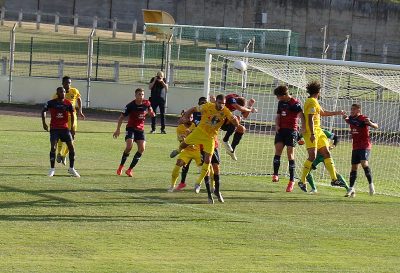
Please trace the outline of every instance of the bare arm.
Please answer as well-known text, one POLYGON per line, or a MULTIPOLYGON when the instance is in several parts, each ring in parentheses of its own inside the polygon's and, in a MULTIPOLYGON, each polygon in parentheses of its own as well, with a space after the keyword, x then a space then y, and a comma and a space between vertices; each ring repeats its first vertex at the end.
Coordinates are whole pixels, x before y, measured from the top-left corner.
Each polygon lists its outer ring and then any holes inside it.
POLYGON ((278 113, 275 118, 275 124, 276 132, 278 132, 280 128, 279 123, 280 125, 280 116, 278 113))
POLYGON ((313 142, 314 142, 315 138, 314 133, 314 115, 310 114, 308 116, 308 121, 309 129, 308 127, 310 134, 310 141, 313 142))
POLYGON ((46 112, 44 108, 41 113, 42 123, 43 129, 46 131, 48 131, 48 125, 46 123, 46 112))
MULTIPOLYGON (((73 113, 73 112, 74 111, 70 112, 71 121, 71 125, 73 125, 75 121, 75 117, 73 113)), ((75 131, 74 126, 71 126, 71 127, 70 131, 73 136, 75 135, 75 131)))
POLYGON ((78 109, 77 108, 78 112, 79 116, 81 116, 84 120, 85 118, 85 116, 82 111, 82 102, 81 97, 78 97, 77 101, 78 109))
POLYGON ((193 107, 185 111, 181 118, 179 119, 179 123, 183 123, 187 122, 190 118, 191 115, 198 110, 197 107, 193 107))
POLYGON ((118 138, 118 137, 120 134, 120 129, 123 121, 125 117, 122 113, 119 118, 117 123, 117 127, 113 135, 114 138, 118 138))
POLYGON ((153 110, 151 106, 148 108, 148 109, 150 117, 155 117, 156 115, 153 110))
POLYGON ((375 129, 377 129, 379 127, 377 123, 372 122, 368 117, 365 121, 365 125, 366 124, 375 129))
POLYGON ((343 115, 345 114, 345 111, 344 110, 336 111, 327 111, 323 109, 321 109, 320 114, 322 116, 328 116, 343 115))
POLYGON ((301 132, 303 135, 306 131, 306 119, 304 113, 305 112, 300 112, 299 116, 300 114, 301 126, 301 132))

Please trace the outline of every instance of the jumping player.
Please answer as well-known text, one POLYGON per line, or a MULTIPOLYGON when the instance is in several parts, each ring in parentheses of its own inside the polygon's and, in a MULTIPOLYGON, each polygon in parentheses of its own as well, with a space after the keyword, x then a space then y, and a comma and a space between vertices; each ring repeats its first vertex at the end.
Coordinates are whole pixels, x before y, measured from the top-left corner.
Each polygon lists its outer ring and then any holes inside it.
POLYGON ((199 124, 187 138, 182 142, 178 151, 171 153, 172 158, 173 154, 177 154, 189 145, 203 145, 204 157, 204 161, 199 178, 197 180, 196 184, 199 185, 206 175, 208 173, 211 162, 211 157, 213 153, 215 145, 215 140, 214 140, 218 133, 218 131, 221 127, 226 119, 230 120, 233 124, 235 128, 239 125, 238 121, 229 109, 225 107, 225 97, 222 95, 217 95, 215 103, 211 102, 198 106, 193 107, 185 112, 181 119, 182 123, 186 122, 194 112, 201 112, 201 120, 199 124))
POLYGON ((122 112, 119 118, 116 129, 113 135, 114 138, 118 138, 120 134, 120 128, 125 117, 128 117, 128 122, 126 126, 126 134, 125 138, 126 146, 122 156, 120 164, 117 170, 117 175, 121 175, 125 163, 128 157, 133 146, 133 142, 135 141, 137 145, 138 149, 133 158, 131 163, 129 167, 125 173, 130 177, 134 176, 133 175, 132 171, 140 159, 145 149, 145 144, 144 123, 146 115, 149 113, 152 118, 155 114, 152 109, 149 101, 144 99, 144 90, 141 88, 137 88, 135 91, 135 99, 126 105, 124 112, 122 112))
MULTIPOLYGON (((240 124, 241 117, 236 116, 240 125, 236 127, 227 119, 221 128, 221 130, 226 131, 226 133, 223 139, 223 143, 225 147, 227 152, 235 162, 237 159, 235 152, 236 147, 241 141, 242 137, 246 130, 244 126, 240 124), (232 144, 229 143, 229 139, 232 134, 234 134, 232 144)), ((251 98, 248 102, 246 108, 246 99, 236 94, 228 94, 225 98, 226 102, 226 106, 232 113, 236 110, 239 111, 244 118, 248 117, 250 113, 254 113, 257 112, 257 109, 253 107, 255 100, 251 98)))
MULTIPOLYGON (((189 166, 190 168, 191 161, 189 161, 186 165, 182 166, 181 177, 181 181, 175 189, 176 190, 181 190, 186 187, 186 178, 189 171, 189 166)), ((199 112, 194 112, 192 115, 193 119, 191 123, 192 123, 196 126, 200 123, 201 117, 201 113, 199 112)), ((199 106, 205 103, 207 103, 207 98, 203 97, 200 97, 198 101, 198 104, 199 106)), ((183 124, 179 125, 177 129, 178 141, 183 141, 183 139, 179 140, 179 135, 181 135, 181 133, 178 128, 183 124)), ((184 114, 184 110, 181 114, 182 115, 184 114)))
POLYGON ((370 195, 374 195, 375 191, 372 174, 369 165, 368 160, 370 155, 370 151, 372 146, 369 133, 369 127, 377 129, 379 124, 373 122, 366 116, 361 114, 361 104, 353 104, 351 107, 351 111, 350 116, 343 115, 346 122, 350 125, 353 143, 352 146, 351 173, 350 171, 350 188, 344 197, 355 197, 355 184, 357 176, 357 170, 360 164, 363 168, 364 172, 369 184, 369 191, 370 195))
POLYGON ((48 175, 50 177, 54 176, 55 172, 55 155, 57 142, 60 140, 63 142, 65 142, 68 147, 69 151, 69 166, 68 173, 76 177, 80 177, 79 173, 75 170, 74 165, 74 160, 75 154, 73 142, 72 134, 74 134, 74 128, 69 129, 68 124, 69 116, 72 124, 73 124, 75 116, 74 113, 74 109, 71 103, 65 99, 66 90, 62 87, 58 87, 56 91, 57 97, 56 99, 53 99, 47 102, 44 106, 41 113, 43 129, 47 132, 49 128, 46 122, 46 112, 50 111, 51 116, 50 127, 50 142, 51 146, 50 153, 50 169, 48 175))

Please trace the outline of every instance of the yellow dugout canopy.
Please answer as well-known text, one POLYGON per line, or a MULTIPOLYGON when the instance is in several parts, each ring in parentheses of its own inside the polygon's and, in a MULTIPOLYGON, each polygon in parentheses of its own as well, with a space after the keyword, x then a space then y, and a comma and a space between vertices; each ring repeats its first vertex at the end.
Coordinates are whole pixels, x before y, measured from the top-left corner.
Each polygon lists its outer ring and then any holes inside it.
MULTIPOLYGON (((142 10, 143 14, 143 19, 145 24, 148 23, 164 24, 169 25, 174 25, 175 23, 173 16, 166 12, 161 10, 152 10, 144 9, 142 10)), ((156 34, 157 38, 167 38, 171 35, 173 30, 172 31, 171 26, 166 27, 160 26, 146 26, 146 32, 148 33, 152 33, 156 34)))

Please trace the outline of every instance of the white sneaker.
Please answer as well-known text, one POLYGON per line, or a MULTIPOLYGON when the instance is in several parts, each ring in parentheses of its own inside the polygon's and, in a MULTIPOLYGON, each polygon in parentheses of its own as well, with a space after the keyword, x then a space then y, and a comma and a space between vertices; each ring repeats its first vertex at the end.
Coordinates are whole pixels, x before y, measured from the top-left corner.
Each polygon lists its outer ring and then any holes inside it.
POLYGON ((231 144, 228 142, 223 141, 224 146, 228 153, 229 155, 229 153, 233 153, 234 152, 232 146, 231 148, 231 144))
POLYGON ((200 193, 201 185, 199 184, 195 184, 195 185, 194 189, 196 194, 200 193))
POLYGON ((374 185, 372 182, 370 185, 369 183, 369 193, 371 196, 375 194, 375 190, 374 185))
POLYGON ((73 168, 69 168, 68 171, 68 173, 75 177, 80 177, 79 173, 73 168))
POLYGON ((349 197, 354 198, 355 196, 355 189, 353 188, 349 188, 349 189, 345 195, 345 197, 349 197))
POLYGON ((228 155, 230 155, 233 160, 236 161, 237 161, 237 158, 235 152, 231 146, 229 142, 223 142, 225 148, 228 155))
POLYGON ((174 192, 174 186, 170 186, 167 191, 171 193, 174 192))
POLYGON ((237 158, 234 150, 233 153, 229 154, 234 161, 237 161, 237 158))
POLYGON ((49 173, 48 171, 48 176, 51 177, 53 177, 55 173, 55 168, 50 168, 49 173))

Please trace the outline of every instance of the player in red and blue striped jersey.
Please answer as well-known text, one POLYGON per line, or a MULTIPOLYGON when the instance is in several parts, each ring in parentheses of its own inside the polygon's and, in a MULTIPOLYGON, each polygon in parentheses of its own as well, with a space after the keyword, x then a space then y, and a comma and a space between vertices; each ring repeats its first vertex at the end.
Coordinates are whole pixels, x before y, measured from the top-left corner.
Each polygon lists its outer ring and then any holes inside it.
POLYGON ((355 183, 357 176, 357 170, 360 164, 363 168, 369 184, 369 191, 370 195, 375 194, 375 189, 374 187, 372 174, 369 165, 368 161, 372 144, 370 138, 369 131, 369 127, 377 129, 379 124, 373 122, 366 116, 361 114, 361 104, 352 104, 350 116, 343 115, 345 120, 350 126, 352 136, 353 144, 352 157, 351 162, 350 183, 350 187, 345 197, 355 197, 355 183))
POLYGON ((50 111, 51 116, 50 127, 50 141, 51 145, 50 156, 50 163, 51 167, 48 176, 52 177, 55 173, 55 157, 56 147, 58 140, 66 143, 68 147, 69 151, 69 161, 70 166, 67 172, 76 177, 81 177, 78 173, 74 168, 74 161, 75 153, 72 136, 74 128, 68 129, 68 117, 71 116, 71 122, 73 125, 74 119, 74 109, 71 103, 65 99, 66 90, 62 87, 58 87, 56 91, 57 98, 51 100, 46 103, 43 108, 41 114, 42 119, 42 123, 44 130, 48 131, 49 127, 46 122, 46 112, 50 111))
POLYGON ((298 120, 300 115, 302 115, 302 109, 299 100, 293 97, 289 94, 287 86, 282 85, 274 89, 274 93, 278 100, 279 100, 277 114, 275 120, 276 133, 275 138, 275 153, 273 161, 273 170, 272 182, 279 182, 278 172, 279 173, 281 153, 286 145, 289 164, 289 182, 286 189, 286 192, 292 192, 294 185, 294 177, 295 167, 294 150, 299 136, 298 127, 298 120))
POLYGON ((138 149, 134 156, 132 161, 129 167, 125 172, 129 177, 133 177, 132 170, 136 165, 140 159, 145 149, 145 144, 144 123, 146 115, 148 114, 152 117, 156 116, 151 106, 150 101, 144 99, 144 90, 141 88, 137 88, 135 91, 135 99, 128 104, 126 106, 124 110, 121 114, 117 124, 117 128, 112 136, 117 139, 120 134, 120 130, 123 120, 128 116, 128 122, 126 126, 126 134, 125 138, 126 146, 122 156, 120 164, 117 170, 117 175, 121 175, 125 163, 128 157, 133 146, 133 142, 136 142, 138 149))
MULTIPOLYGON (((226 131, 226 133, 223 139, 223 143, 226 150, 233 160, 237 160, 236 153, 235 155, 235 150, 237 146, 241 141, 242 137, 246 130, 244 126, 240 124, 239 125, 236 129, 229 120, 225 120, 225 122, 221 128, 221 130, 226 131), (229 139, 232 134, 234 134, 233 137, 232 144, 229 143, 229 139)), ((246 104, 246 99, 236 94, 229 94, 225 96, 226 103, 225 106, 232 112, 239 111, 244 118, 248 117, 250 113, 256 113, 257 109, 253 107, 255 100, 251 98, 246 104)), ((240 123, 242 117, 235 116, 240 123)))

